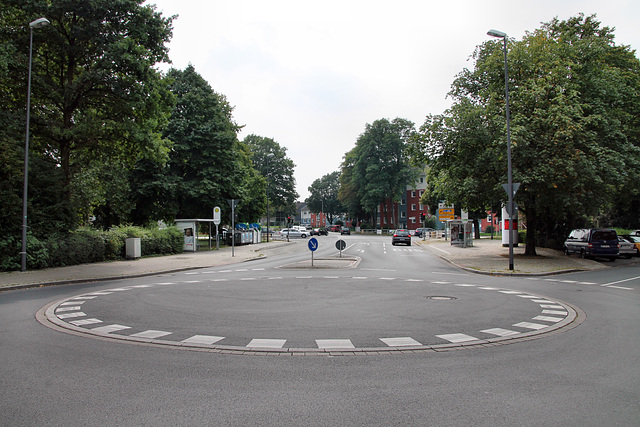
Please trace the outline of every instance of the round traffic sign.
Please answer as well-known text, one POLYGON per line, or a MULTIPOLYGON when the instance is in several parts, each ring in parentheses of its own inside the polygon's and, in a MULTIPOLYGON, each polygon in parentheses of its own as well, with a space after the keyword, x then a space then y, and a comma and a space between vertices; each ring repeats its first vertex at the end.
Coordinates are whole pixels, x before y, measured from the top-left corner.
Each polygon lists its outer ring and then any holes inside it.
POLYGON ((346 242, 343 240, 341 239, 337 241, 335 246, 336 246, 337 249, 341 251, 345 249, 346 247, 346 242))
POLYGON ((318 242, 316 238, 311 238, 310 240, 309 238, 308 244, 309 250, 313 252, 313 251, 317 250, 318 246, 318 242))

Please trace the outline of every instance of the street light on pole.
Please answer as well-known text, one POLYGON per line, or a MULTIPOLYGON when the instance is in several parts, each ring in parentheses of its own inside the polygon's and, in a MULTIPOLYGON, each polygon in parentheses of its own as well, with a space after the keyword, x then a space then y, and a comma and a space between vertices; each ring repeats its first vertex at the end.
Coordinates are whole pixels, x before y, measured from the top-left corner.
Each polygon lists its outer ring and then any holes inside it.
POLYGON ((509 97, 508 76, 507 47, 507 34, 501 31, 492 29, 486 34, 490 36, 503 39, 504 62, 505 82, 506 115, 507 125, 507 150, 508 172, 508 181, 507 185, 508 201, 508 207, 507 212, 509 215, 508 239, 509 245, 509 270, 514 270, 513 243, 513 228, 514 222, 513 218, 514 214, 513 195, 512 167, 511 158, 511 148, 510 125, 509 97))
POLYGON ((33 29, 45 27, 50 23, 46 18, 42 17, 33 21, 29 24, 30 30, 29 66, 28 71, 28 91, 27 98, 25 151, 24 172, 23 203, 22 233, 21 258, 21 270, 22 272, 26 271, 27 251, 27 208, 28 186, 28 164, 29 148, 30 108, 31 86, 32 55, 33 41, 33 29))
POLYGON ((269 210, 269 164, 269 158, 274 156, 274 153, 269 153, 266 155, 267 175, 266 179, 267 183, 267 214, 267 242, 269 242, 269 227, 270 223, 269 210))

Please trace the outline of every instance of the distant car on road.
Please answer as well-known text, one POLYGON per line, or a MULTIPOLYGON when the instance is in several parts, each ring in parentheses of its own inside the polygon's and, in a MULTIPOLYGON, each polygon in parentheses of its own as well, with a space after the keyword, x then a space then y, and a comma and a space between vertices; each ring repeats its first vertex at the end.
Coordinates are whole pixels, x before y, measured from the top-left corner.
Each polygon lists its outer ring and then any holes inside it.
POLYGON ((314 228, 310 233, 311 236, 316 235, 318 236, 323 235, 328 235, 328 233, 326 229, 324 228, 314 228))
POLYGON ((330 227, 330 231, 333 232, 339 232, 341 228, 341 226, 337 225, 331 225, 330 227))
POLYGON ((350 235, 350 231, 349 227, 343 226, 340 230, 340 234, 343 235, 350 235))
POLYGON ((283 229, 278 233, 283 237, 295 238, 294 237, 306 238, 308 234, 306 231, 301 231, 297 229, 283 229))
POLYGON ((411 234, 409 230, 403 229, 399 229, 394 232, 392 239, 392 245, 396 245, 402 243, 411 246, 411 234))
POLYGON ((419 237, 423 237, 424 233, 429 233, 433 231, 436 231, 432 228, 417 228, 414 232, 414 236, 419 237))

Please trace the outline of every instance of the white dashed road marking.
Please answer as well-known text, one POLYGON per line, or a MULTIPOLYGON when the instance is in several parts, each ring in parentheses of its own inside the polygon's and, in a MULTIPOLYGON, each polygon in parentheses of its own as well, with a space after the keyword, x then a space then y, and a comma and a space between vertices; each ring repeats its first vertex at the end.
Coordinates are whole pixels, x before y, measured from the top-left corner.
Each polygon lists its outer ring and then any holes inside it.
POLYGON ((250 343, 246 347, 253 348, 282 348, 287 341, 284 339, 252 339, 250 343))
MULTIPOLYGON (((89 326, 104 323, 100 318, 79 318, 88 316, 81 310, 84 303, 94 298, 110 295, 114 293, 136 289, 150 288, 163 285, 201 283, 201 280, 185 280, 181 282, 167 282, 110 289, 76 296, 51 305, 45 314, 50 320, 57 319, 58 326, 66 324, 91 333, 100 335, 118 333, 110 336, 146 340, 150 339, 165 343, 183 343, 188 347, 211 346, 218 348, 238 348, 221 345, 227 337, 215 335, 194 335, 181 341, 160 340, 174 332, 151 329, 129 335, 121 333, 133 327, 117 324, 111 324, 84 329, 89 326)), ((457 283, 446 281, 431 281, 430 283, 437 285, 475 288, 523 298, 539 304, 541 313, 530 320, 543 323, 525 321, 514 324, 515 328, 542 330, 558 327, 572 312, 575 317, 575 311, 552 300, 518 291, 465 283, 457 283)), ((484 340, 464 333, 440 334, 434 337, 456 344, 493 342, 513 339, 524 333, 514 330, 496 327, 480 330, 479 332, 497 337, 484 340)), ((282 351, 305 351, 305 349, 284 349, 288 339, 253 338, 243 347, 252 352, 271 350, 278 353, 282 351)), ((326 351, 346 354, 351 349, 358 351, 366 351, 368 347, 356 348, 351 339, 315 339, 317 347, 314 351, 326 351)), ((377 338, 390 349, 411 351, 415 349, 432 348, 409 336, 397 337, 377 338)), ((422 279, 402 279, 391 277, 376 277, 352 276, 343 279, 415 282, 426 282, 422 279)), ((237 281, 282 280, 283 276, 271 277, 248 277, 232 279, 237 281)), ((318 278, 332 280, 341 279, 341 276, 324 276, 318 278)), ((230 279, 207 279, 208 282, 230 281, 230 279)), ((314 276, 298 276, 297 279, 312 280, 314 276)), ((315 349, 306 349, 312 353, 315 349)), ((377 352, 381 349, 376 347, 377 352)), ((263 269, 252 269, 258 271, 263 269)))
POLYGON ((327 349, 351 349, 355 348, 351 340, 347 339, 321 339, 316 341, 318 348, 327 349))
POLYGON ((479 340, 480 339, 464 334, 460 333, 457 333, 453 334, 449 334, 437 335, 435 336, 451 342, 452 343, 458 343, 474 341, 479 340))
POLYGON ((180 341, 184 343, 197 344, 202 344, 211 345, 224 339, 225 337, 212 336, 204 335, 196 335, 187 339, 180 341))
POLYGON ((380 341, 384 342, 387 345, 391 347, 414 346, 421 346, 422 344, 412 338, 408 337, 399 337, 397 338, 380 338, 380 341))

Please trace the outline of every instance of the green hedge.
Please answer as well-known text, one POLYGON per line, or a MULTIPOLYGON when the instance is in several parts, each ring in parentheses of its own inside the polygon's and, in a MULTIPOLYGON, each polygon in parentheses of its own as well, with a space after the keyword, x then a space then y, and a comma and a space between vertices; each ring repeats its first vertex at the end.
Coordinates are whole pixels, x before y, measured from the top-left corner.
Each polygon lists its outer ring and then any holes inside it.
MULTIPOLYGON (((125 258, 125 242, 127 238, 136 237, 141 238, 141 251, 143 256, 181 253, 183 249, 183 234, 177 227, 170 227, 163 229, 149 229, 138 227, 127 226, 123 227, 115 227, 107 231, 102 231, 84 228, 65 235, 61 234, 52 235, 45 239, 39 239, 28 234, 27 241, 27 269, 37 269, 91 263, 125 258)), ((21 266, 20 254, 21 236, 15 236, 0 240, 0 271, 20 270, 21 266)))

